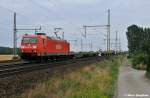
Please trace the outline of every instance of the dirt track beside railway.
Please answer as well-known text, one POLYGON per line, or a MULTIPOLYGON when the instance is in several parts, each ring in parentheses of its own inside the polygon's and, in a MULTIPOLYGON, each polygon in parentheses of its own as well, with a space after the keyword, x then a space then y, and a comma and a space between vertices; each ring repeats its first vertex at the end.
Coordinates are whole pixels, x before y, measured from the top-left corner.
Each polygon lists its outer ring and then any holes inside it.
POLYGON ((121 66, 120 69, 118 81, 118 87, 117 94, 115 98, 150 98, 150 80, 146 78, 145 73, 145 71, 137 70, 133 69, 130 65, 129 67, 127 60, 124 65, 125 66, 121 66))

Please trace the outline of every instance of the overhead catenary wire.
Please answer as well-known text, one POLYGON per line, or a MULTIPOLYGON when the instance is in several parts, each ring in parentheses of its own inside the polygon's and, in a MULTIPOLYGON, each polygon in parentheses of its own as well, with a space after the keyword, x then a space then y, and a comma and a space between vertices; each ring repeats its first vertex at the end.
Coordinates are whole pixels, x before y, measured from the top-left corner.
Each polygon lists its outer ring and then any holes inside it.
MULTIPOLYGON (((58 19, 65 20, 66 22, 66 24, 70 24, 73 28, 74 23, 73 25, 73 21, 70 21, 65 18, 67 17, 65 17, 59 13, 57 13, 48 7, 44 6, 44 5, 39 3, 38 1, 34 0, 27 0, 36 6, 40 8, 44 11, 45 10, 48 14, 44 14, 43 17, 48 17, 46 18, 51 17, 49 15, 49 13, 53 13, 58 19)), ((17 16, 18 14, 19 16, 24 17, 25 15, 25 17, 28 16, 19 12, 17 12, 17 16), (20 14, 21 14, 21 15, 20 16, 20 14), (22 15, 23 15, 24 16, 22 16, 22 15)), ((21 25, 23 27, 25 25, 21 24, 17 24, 20 26, 21 25)), ((76 32, 77 32, 81 30, 77 30, 76 28, 76 32)), ((11 12, 15 12, 13 11, 15 10, 11 11, 11 12)), ((32 18, 28 19, 31 20, 31 19, 32 18)), ((49 25, 51 25, 50 23, 49 25)), ((27 18, 28 18, 29 17, 27 17, 27 18)), ((34 21, 33 20, 33 22, 34 22, 34 21)), ((28 24, 28 26, 29 26, 29 25, 28 24)), ((69 27, 69 29, 70 29, 70 28, 69 27)), ((49 30, 49 29, 48 28, 48 30, 49 30)))
MULTIPOLYGON (((64 17, 58 13, 55 12, 47 7, 43 6, 39 3, 38 3, 34 0, 29 0, 31 3, 44 10, 48 12, 49 14, 50 12, 54 14, 52 15, 55 15, 55 17, 57 17, 62 20, 66 20, 64 21, 67 22, 69 24, 73 25, 73 23, 72 22, 65 19, 65 17, 64 17)), ((48 17, 51 17, 49 16, 45 15, 48 17)))

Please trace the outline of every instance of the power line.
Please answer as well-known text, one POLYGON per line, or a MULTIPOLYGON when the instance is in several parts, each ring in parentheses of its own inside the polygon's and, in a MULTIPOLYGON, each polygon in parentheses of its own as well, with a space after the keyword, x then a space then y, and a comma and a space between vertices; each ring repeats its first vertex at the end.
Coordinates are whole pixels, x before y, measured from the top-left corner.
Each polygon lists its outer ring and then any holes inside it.
POLYGON ((12 15, 15 11, 16 14, 25 18, 28 20, 30 20, 28 17, 21 13, 7 8, 0 6, 0 8, 4 9, 12 13, 12 15))
MULTIPOLYGON (((19 16, 23 17, 24 19, 31 20, 23 14, 19 12, 14 11, 10 9, 0 6, 0 8, 1 8, 5 10, 6 10, 12 14, 13 13, 14 15, 14 12, 19 16)), ((14 26, 10 24, 12 23, 8 23, 1 21, 0 24, 7 25, 8 26, 9 25, 10 26, 14 26)), ((4 18, 5 18, 5 17, 4 16, 4 18)), ((11 18, 10 17, 10 19, 11 19, 11 18)), ((3 18, 3 20, 4 20, 4 19, 3 18)))
POLYGON ((94 28, 99 27, 97 28, 102 28, 106 27, 107 31, 107 51, 110 51, 110 46, 111 48, 110 43, 110 8, 108 11, 108 21, 107 25, 93 25, 89 26, 85 25, 83 26, 84 30, 84 36, 86 39, 87 32, 87 28, 94 28))
POLYGON ((16 13, 14 11, 14 21, 13 34, 13 52, 14 58, 17 54, 17 31, 20 30, 34 30, 35 31, 35 35, 39 29, 40 31, 41 29, 41 27, 38 29, 18 29, 16 25, 17 25, 16 18, 16 13))
MULTIPOLYGON (((46 7, 45 7, 33 0, 30 0, 31 3, 46 11, 48 12, 52 12, 54 14, 58 17, 59 16, 60 20, 61 19, 63 19, 65 18, 60 16, 60 15, 56 15, 58 14, 56 13, 52 10, 46 7)), ((48 15, 48 17, 49 17, 49 16, 48 15)))
POLYGON ((84 36, 86 39, 87 32, 87 28, 92 28, 95 27, 93 28, 97 27, 104 28, 102 27, 107 27, 107 25, 97 25, 85 26, 86 25, 83 26, 85 33, 84 31, 84 36))
MULTIPOLYGON (((31 3, 46 11, 49 13, 50 12, 54 14, 52 15, 56 15, 55 16, 60 18, 61 20, 65 20, 65 22, 69 23, 67 24, 72 24, 73 25, 72 21, 69 21, 65 19, 66 18, 62 16, 58 13, 57 13, 50 9, 44 6, 43 6, 35 1, 36 0, 30 0, 31 3)), ((45 15, 47 16, 45 17, 51 17, 49 16, 45 15)))

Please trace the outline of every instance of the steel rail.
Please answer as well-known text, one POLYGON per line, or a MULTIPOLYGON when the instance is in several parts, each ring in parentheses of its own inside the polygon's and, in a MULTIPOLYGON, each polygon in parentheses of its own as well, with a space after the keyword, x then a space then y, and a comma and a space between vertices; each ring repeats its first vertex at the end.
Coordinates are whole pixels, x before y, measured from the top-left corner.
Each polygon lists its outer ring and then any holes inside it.
MULTIPOLYGON (((32 71, 36 70, 49 68, 51 69, 57 67, 59 67, 64 65, 68 66, 66 65, 75 64, 81 62, 83 62, 96 59, 97 58, 99 57, 96 57, 89 57, 87 58, 73 59, 69 60, 56 62, 40 63, 30 64, 32 63, 26 63, 10 65, 6 65, 0 66, 0 78, 3 78, 13 75, 24 72, 32 71)), ((98 58, 101 59, 104 57, 100 57, 98 58)))

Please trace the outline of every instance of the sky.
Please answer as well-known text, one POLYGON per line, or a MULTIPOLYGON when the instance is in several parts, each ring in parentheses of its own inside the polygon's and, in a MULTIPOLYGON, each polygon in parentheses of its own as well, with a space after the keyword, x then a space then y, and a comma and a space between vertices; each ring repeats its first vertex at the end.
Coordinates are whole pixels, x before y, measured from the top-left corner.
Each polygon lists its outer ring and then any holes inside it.
MULTIPOLYGON (((128 50, 127 45, 127 40, 126 35, 127 27, 133 24, 135 24, 144 27, 149 27, 150 25, 149 18, 150 20, 150 15, 149 11, 150 7, 150 1, 148 0, 0 0, 0 46, 5 46, 12 47, 13 45, 13 13, 16 12, 17 14, 17 27, 18 29, 23 28, 39 28, 41 25, 42 29, 42 30, 38 32, 43 32, 50 36, 54 36, 53 32, 55 27, 61 27, 65 33, 65 39, 71 42, 71 50, 74 51, 80 51, 81 49, 81 40, 82 38, 83 46, 83 50, 86 51, 102 49, 105 50, 106 48, 106 42, 103 40, 106 39, 106 34, 107 32, 105 28, 88 28, 87 31, 87 37, 85 38, 82 36, 84 33, 83 25, 107 25, 107 10, 110 9, 111 17, 111 37, 112 49, 114 49, 114 46, 115 32, 118 31, 118 36, 121 42, 121 49, 125 51, 126 50, 128 50), (90 47, 90 43, 92 43, 92 48, 90 47), (78 40, 76 41, 70 41, 72 40, 78 40)), ((18 31, 17 34, 18 47, 20 46, 21 38, 23 34, 28 33, 30 34, 34 34, 34 31, 18 31)))

